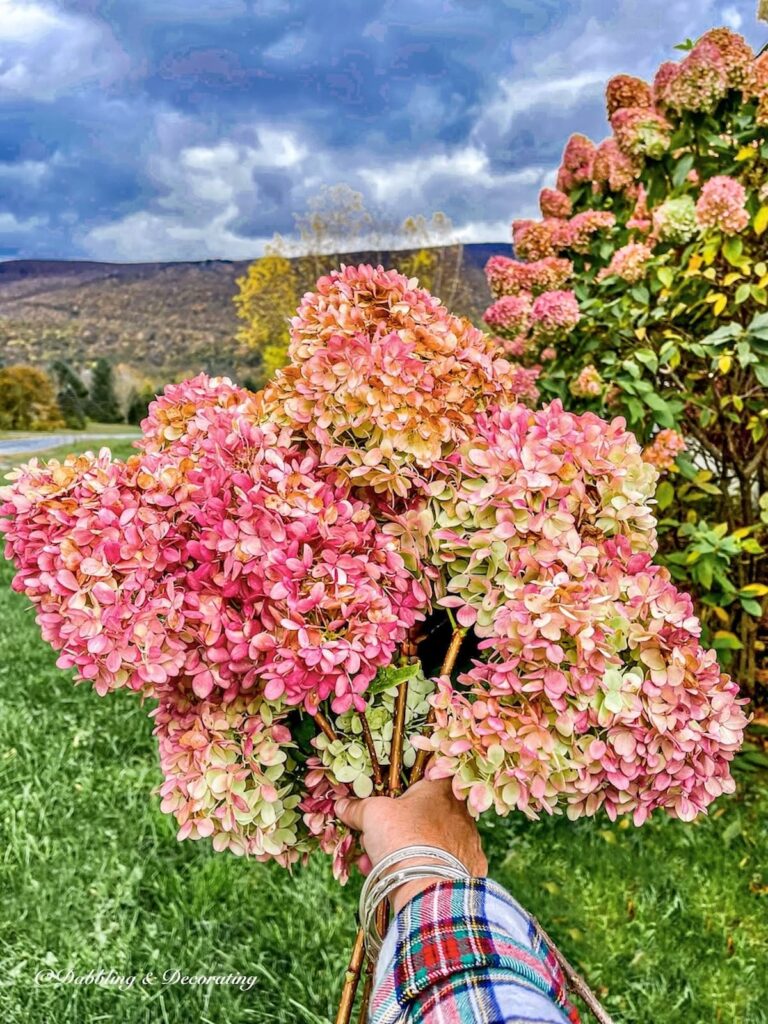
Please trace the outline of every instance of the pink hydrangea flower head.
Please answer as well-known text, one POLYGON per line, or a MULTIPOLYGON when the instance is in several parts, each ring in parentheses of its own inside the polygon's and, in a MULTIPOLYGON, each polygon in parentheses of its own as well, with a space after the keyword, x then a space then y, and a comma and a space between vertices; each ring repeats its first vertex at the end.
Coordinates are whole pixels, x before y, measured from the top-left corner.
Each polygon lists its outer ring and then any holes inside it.
POLYGON ((570 260, 559 257, 549 257, 528 263, 502 257, 491 257, 486 266, 486 275, 492 295, 496 298, 508 295, 518 295, 522 293, 537 294, 542 291, 560 288, 569 280, 573 273, 573 265, 570 260))
POLYGON ((677 111, 693 111, 710 112, 725 95, 728 89, 728 73, 718 48, 713 42, 703 41, 694 47, 685 59, 678 65, 676 73, 665 83, 663 93, 664 105, 677 111))
POLYGON ((704 47, 714 47, 718 54, 719 61, 725 69, 728 86, 747 92, 754 80, 754 52, 745 38, 727 27, 708 29, 697 42, 694 51, 704 47))
POLYGON ((611 137, 602 142, 598 147, 595 154, 593 165, 593 190, 597 192, 606 184, 610 191, 618 192, 626 189, 632 185, 639 173, 639 167, 637 161, 629 157, 619 149, 615 138, 611 137))
POLYGON ((6 537, 5 554, 17 567, 12 587, 32 600, 43 638, 61 653, 57 663, 60 668, 74 668, 77 679, 91 682, 99 694, 123 687, 147 693, 179 674, 185 662, 185 644, 168 626, 177 622, 182 595, 172 582, 182 558, 182 536, 168 509, 186 500, 190 489, 183 466, 176 466, 163 455, 134 456, 124 464, 114 462, 107 448, 97 454, 74 455, 40 465, 36 459, 12 473, 13 483, 0 491, 0 530, 6 537), (168 585, 158 582, 168 575, 168 585))
POLYGON ((369 266, 345 267, 319 280, 316 291, 306 294, 291 327, 290 365, 278 372, 264 394, 264 408, 275 422, 300 432, 319 445, 325 464, 332 465, 355 486, 371 488, 384 496, 407 497, 422 486, 440 460, 467 437, 472 425, 474 412, 493 402, 512 402, 515 398, 508 361, 495 357, 489 338, 468 322, 450 314, 433 296, 399 273, 369 266))
POLYGON ((725 175, 718 175, 705 182, 695 208, 696 221, 700 228, 718 230, 727 235, 737 234, 744 230, 749 223, 749 214, 746 208, 746 192, 743 185, 735 179, 725 175))
POLYGON ((142 435, 137 447, 147 452, 156 452, 173 447, 176 452, 193 450, 199 430, 196 419, 205 408, 236 409, 251 411, 255 420, 259 418, 259 397, 235 384, 227 377, 210 377, 201 373, 196 377, 178 384, 167 385, 162 393, 150 404, 147 417, 141 423, 142 435))
POLYGON ((581 577, 596 567, 602 546, 613 536, 625 536, 633 553, 655 551, 655 521, 650 508, 657 473, 641 459, 641 448, 620 419, 607 423, 590 412, 579 416, 565 412, 558 401, 533 412, 521 406, 480 416, 476 436, 452 456, 445 480, 434 484, 432 511, 435 527, 429 534, 434 560, 448 576, 447 594, 438 603, 456 609, 461 624, 474 627, 479 636, 491 635, 497 614, 507 601, 508 587, 540 579, 543 571, 581 577))
POLYGON ((749 89, 749 95, 757 100, 756 122, 761 126, 768 125, 768 51, 763 51, 755 60, 753 67, 754 76, 752 85, 749 89))
POLYGON ((598 273, 598 281, 610 276, 616 276, 629 283, 637 283, 646 275, 648 262, 652 257, 653 253, 651 247, 642 243, 629 243, 614 252, 609 264, 598 273))
POLYGON ((207 405, 195 416, 195 457, 174 449, 135 456, 125 464, 112 463, 108 451, 42 467, 30 463, 2 497, 7 549, 19 568, 15 585, 34 601, 45 639, 62 652, 59 663, 92 682, 100 693, 123 686, 149 693, 161 692, 183 675, 199 699, 217 692, 227 701, 252 690, 312 710, 329 698, 335 711, 365 707, 364 693, 379 667, 389 663, 411 627, 429 608, 429 573, 407 568, 392 539, 379 528, 368 505, 350 498, 348 486, 321 465, 316 451, 284 446, 276 427, 256 424, 239 409, 207 405))
POLYGON ((619 109, 631 107, 651 107, 653 103, 651 87, 642 79, 624 74, 619 74, 612 77, 609 81, 606 88, 606 100, 607 112, 609 119, 619 109))
POLYGON ((667 97, 673 83, 679 72, 680 64, 675 61, 666 61, 661 64, 658 69, 654 78, 653 87, 653 106, 663 110, 669 105, 667 97))
POLYGON ((564 193, 568 193, 577 185, 591 180, 592 166, 595 149, 594 143, 584 135, 576 133, 571 136, 565 146, 557 179, 557 188, 564 193))
POLYGON ((684 437, 674 429, 666 428, 658 432, 651 443, 643 451, 643 460, 652 465, 660 472, 665 472, 674 468, 677 456, 686 449, 686 443, 684 437))
POLYGON ((532 347, 532 340, 529 334, 521 334, 510 338, 498 337, 497 342, 499 348, 509 359, 519 359, 528 354, 532 347))
POLYGON ((568 243, 570 248, 579 253, 589 253, 594 237, 598 232, 607 231, 613 228, 616 222, 615 215, 609 210, 593 210, 589 209, 573 216, 568 222, 568 243))
POLYGON ((184 666, 197 695, 207 697, 214 688, 222 688, 227 699, 256 687, 269 698, 315 711, 321 702, 330 698, 334 712, 365 707, 365 691, 379 667, 389 664, 411 626, 423 616, 428 604, 428 575, 413 576, 390 538, 379 528, 368 505, 351 498, 345 481, 322 469, 317 452, 265 444, 261 431, 234 415, 229 421, 221 413, 213 419, 198 463, 190 475, 196 489, 191 496, 194 529, 187 545, 188 629, 198 628, 206 638, 184 666))
MULTIPOLYGON (((689 598, 676 590, 665 571, 623 551, 621 567, 598 563, 595 571, 576 581, 563 572, 534 583, 519 583, 497 616, 494 632, 483 644, 490 657, 459 677, 460 689, 441 679, 432 701, 436 714, 434 731, 423 745, 435 755, 432 777, 452 777, 454 790, 475 816, 492 807, 501 815, 517 809, 532 818, 564 809, 571 819, 604 810, 611 819, 630 813, 638 826, 657 808, 686 821, 693 818, 719 796, 735 789, 728 765, 742 741, 746 720, 735 684, 719 670, 714 651, 705 651, 698 642, 699 627, 689 598)), ((612 558, 623 550, 619 538, 613 544, 612 558)))
POLYGON ((604 387, 604 383, 598 371, 594 365, 589 364, 582 369, 575 379, 571 382, 569 390, 575 397, 588 398, 598 397, 602 394, 604 387))
POLYGON ((530 407, 534 407, 540 398, 540 391, 536 383, 541 374, 540 366, 526 367, 512 361, 512 373, 519 402, 530 407))
POLYGON ((611 124, 620 150, 628 156, 635 158, 641 157, 660 158, 669 148, 671 137, 671 126, 664 117, 651 108, 634 107, 617 110, 611 117, 611 124))
POLYGON ((530 319, 532 299, 530 293, 522 292, 516 295, 506 296, 499 299, 485 311, 483 319, 493 330, 507 338, 513 338, 527 330, 530 319))
POLYGON ((522 259, 531 262, 554 256, 567 244, 565 231, 566 221, 553 217, 548 217, 541 221, 525 220, 517 220, 513 222, 512 229, 513 241, 516 255, 522 259))
POLYGON ((177 839, 211 839, 215 850, 250 856, 260 861, 274 860, 287 867, 310 847, 301 835, 300 792, 295 780, 292 739, 283 709, 257 696, 241 697, 228 704, 202 702, 180 690, 163 697, 153 714, 164 781, 159 789, 162 811, 174 815, 179 825, 177 839))
POLYGON ((549 337, 561 335, 571 330, 580 320, 580 310, 578 301, 573 291, 558 290, 541 293, 533 302, 530 315, 534 330, 539 337, 549 337))
POLYGON ((543 218, 565 218, 569 217, 572 211, 572 204, 568 195, 557 189, 545 188, 540 191, 539 201, 541 211, 543 218))

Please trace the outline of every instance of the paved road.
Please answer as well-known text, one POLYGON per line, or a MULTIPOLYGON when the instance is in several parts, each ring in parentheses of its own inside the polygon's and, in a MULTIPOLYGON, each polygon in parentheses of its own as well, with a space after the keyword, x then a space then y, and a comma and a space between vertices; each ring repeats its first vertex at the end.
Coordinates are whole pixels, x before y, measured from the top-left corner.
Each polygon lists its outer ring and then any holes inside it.
POLYGON ((0 440, 0 455, 12 455, 38 452, 69 445, 81 451, 84 442, 118 439, 134 439, 140 435, 133 433, 114 433, 110 434, 98 433, 79 433, 63 434, 44 434, 37 436, 6 439, 0 440))

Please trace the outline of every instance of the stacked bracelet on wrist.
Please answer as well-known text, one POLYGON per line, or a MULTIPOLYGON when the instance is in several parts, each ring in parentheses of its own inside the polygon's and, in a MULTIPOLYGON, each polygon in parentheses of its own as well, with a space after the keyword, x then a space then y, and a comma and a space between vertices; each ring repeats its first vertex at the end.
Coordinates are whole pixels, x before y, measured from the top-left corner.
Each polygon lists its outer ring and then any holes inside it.
POLYGON ((397 850, 381 860, 367 877, 360 894, 359 911, 360 922, 364 932, 368 957, 375 959, 382 945, 382 937, 377 929, 375 920, 376 910, 380 902, 388 897, 403 884, 417 880, 435 879, 462 880, 471 877, 463 863, 446 851, 435 846, 415 845, 397 850), (421 861, 398 868, 398 864, 416 859, 421 861), (436 863, 429 864, 424 861, 431 860, 436 863))

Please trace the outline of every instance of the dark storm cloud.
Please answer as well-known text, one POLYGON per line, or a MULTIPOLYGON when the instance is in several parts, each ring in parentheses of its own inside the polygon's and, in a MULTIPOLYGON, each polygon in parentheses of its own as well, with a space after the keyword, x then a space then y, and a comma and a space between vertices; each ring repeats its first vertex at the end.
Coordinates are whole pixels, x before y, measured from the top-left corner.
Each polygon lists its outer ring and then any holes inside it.
POLYGON ((602 86, 609 74, 621 70, 648 75, 677 40, 719 23, 731 24, 759 43, 752 1, 678 0, 568 0, 238 0, 0 0, 0 255, 168 259, 254 256, 274 231, 291 231, 292 217, 321 186, 346 180, 391 218, 443 208, 467 240, 504 239, 510 217, 532 211, 539 186, 550 179, 566 136, 575 129, 603 136, 602 86))

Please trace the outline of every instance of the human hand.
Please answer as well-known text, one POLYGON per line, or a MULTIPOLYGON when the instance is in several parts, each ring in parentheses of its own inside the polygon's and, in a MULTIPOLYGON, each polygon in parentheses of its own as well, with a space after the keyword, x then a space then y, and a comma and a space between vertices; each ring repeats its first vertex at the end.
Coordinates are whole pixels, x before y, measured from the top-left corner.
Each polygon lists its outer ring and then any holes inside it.
MULTIPOLYGON (((373 867, 387 855, 409 845, 433 845, 453 854, 465 865, 470 875, 477 877, 487 875, 487 863, 476 826, 464 803, 453 795, 450 779, 419 781, 398 798, 373 796, 363 800, 341 799, 335 804, 338 818, 351 828, 361 832, 362 845, 373 867)), ((437 880, 437 876, 410 882, 398 888, 390 897, 395 914, 414 896, 437 880)))

